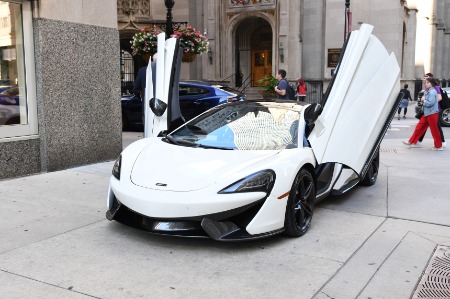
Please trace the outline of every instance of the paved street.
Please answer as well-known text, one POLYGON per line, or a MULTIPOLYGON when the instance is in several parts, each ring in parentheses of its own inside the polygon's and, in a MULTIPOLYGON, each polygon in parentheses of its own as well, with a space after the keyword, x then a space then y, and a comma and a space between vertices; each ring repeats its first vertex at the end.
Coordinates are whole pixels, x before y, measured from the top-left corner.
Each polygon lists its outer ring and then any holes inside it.
MULTIPOLYGON (((414 110, 411 104, 407 119, 394 120, 381 148, 381 168, 377 183, 371 187, 359 187, 344 196, 329 198, 317 206, 310 231, 304 237, 292 239, 281 236, 250 242, 236 243, 221 243, 206 239, 188 239, 151 235, 105 219, 107 187, 113 161, 27 177, 0 181, 0 298, 318 298, 322 299, 337 298, 410 298, 414 291, 437 245, 450 246, 450 184, 450 147, 442 152, 431 151, 432 141, 429 131, 421 148, 406 148, 401 142, 410 136, 417 121, 413 116, 414 110)), ((138 132, 124 132, 124 146, 143 135, 138 132)), ((444 128, 445 135, 450 139, 450 128, 444 128)))

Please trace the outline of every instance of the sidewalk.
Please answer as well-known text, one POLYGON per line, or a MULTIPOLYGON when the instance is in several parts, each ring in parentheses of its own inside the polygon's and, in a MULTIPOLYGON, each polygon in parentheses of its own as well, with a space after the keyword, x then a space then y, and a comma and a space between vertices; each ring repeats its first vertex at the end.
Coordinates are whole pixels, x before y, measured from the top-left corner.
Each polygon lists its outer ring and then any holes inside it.
MULTIPOLYGON (((414 291, 437 245, 450 246, 450 202, 448 181, 450 177, 450 149, 440 152, 430 151, 431 139, 424 139, 424 147, 409 149, 401 144, 402 139, 392 130, 382 143, 380 172, 377 183, 372 187, 360 187, 343 196, 330 198, 318 205, 310 231, 304 237, 292 239, 280 236, 244 243, 221 243, 206 239, 175 238, 151 235, 105 219, 107 189, 113 161, 10 180, 0 181, 0 228, 0 298, 324 298, 410 298, 414 291)), ((139 137, 139 133, 124 133, 124 145, 139 137)), ((401 127, 415 122, 393 122, 393 128, 397 126, 407 134, 411 129, 401 127)), ((450 128, 445 128, 446 135, 450 136, 450 128)))

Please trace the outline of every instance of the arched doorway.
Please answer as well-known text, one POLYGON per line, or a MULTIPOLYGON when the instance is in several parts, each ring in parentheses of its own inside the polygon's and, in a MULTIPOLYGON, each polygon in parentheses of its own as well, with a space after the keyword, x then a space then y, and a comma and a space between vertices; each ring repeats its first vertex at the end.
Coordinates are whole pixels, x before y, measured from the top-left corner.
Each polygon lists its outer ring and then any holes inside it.
POLYGON ((240 23, 236 30, 235 49, 235 60, 236 86, 248 85, 255 86, 263 86, 257 81, 266 76, 272 73, 272 53, 273 35, 271 26, 267 21, 259 17, 248 17, 240 23))
POLYGON ((128 95, 132 91, 134 84, 135 78, 139 69, 140 68, 147 65, 147 61, 141 56, 131 56, 132 51, 130 42, 135 34, 140 31, 136 28, 126 28, 124 29, 119 29, 120 47, 120 57, 121 79, 121 92, 122 96, 128 95))

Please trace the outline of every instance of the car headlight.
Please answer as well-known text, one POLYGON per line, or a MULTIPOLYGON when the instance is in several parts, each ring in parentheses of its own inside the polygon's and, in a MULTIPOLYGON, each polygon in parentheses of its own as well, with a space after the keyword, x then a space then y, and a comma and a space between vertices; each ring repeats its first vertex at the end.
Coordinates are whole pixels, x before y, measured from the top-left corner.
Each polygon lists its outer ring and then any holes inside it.
POLYGON ((121 163, 122 156, 120 155, 116 160, 113 167, 112 171, 112 175, 119 180, 120 180, 121 163))
POLYGON ((264 192, 269 193, 271 190, 275 181, 275 172, 272 170, 263 170, 248 176, 234 183, 218 192, 220 194, 234 193, 243 192, 264 192))

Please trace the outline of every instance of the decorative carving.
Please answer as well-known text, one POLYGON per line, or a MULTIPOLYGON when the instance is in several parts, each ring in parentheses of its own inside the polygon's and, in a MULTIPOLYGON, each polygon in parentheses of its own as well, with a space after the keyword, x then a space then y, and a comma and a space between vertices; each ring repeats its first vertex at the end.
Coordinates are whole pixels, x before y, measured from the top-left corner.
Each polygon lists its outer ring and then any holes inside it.
POLYGON ((231 0, 231 6, 236 6, 241 5, 243 6, 248 5, 250 4, 250 0, 231 0))
POLYGON ((261 5, 259 6, 270 5, 274 5, 276 4, 276 0, 230 0, 230 7, 237 7, 254 6, 261 5))
POLYGON ((122 17, 131 16, 139 18, 150 18, 150 0, 117 0, 117 7, 118 17, 122 17))
POLYGON ((276 4, 276 0, 259 0, 259 4, 262 5, 274 5, 276 4))

